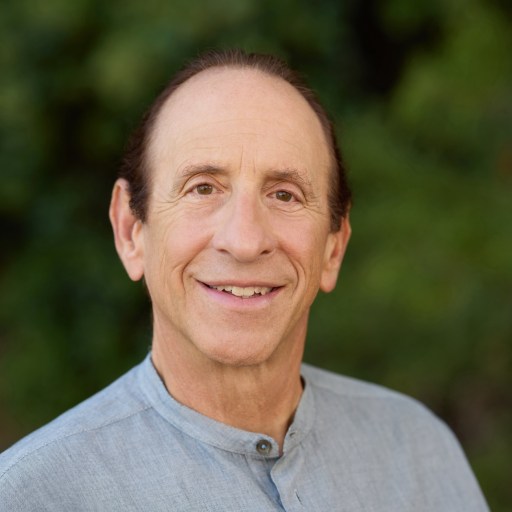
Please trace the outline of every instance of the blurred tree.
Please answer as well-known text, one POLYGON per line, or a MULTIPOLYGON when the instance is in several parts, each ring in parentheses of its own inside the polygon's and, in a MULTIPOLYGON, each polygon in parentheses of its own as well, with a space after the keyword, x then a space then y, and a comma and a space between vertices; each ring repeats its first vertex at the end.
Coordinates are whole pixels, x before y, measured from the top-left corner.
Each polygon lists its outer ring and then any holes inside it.
POLYGON ((306 75, 336 119, 343 119, 342 143, 356 192, 352 218, 354 234, 337 291, 314 306, 306 358, 316 364, 393 387, 422 399, 454 428, 465 446, 493 510, 504 510, 512 498, 506 470, 512 451, 511 385, 512 299, 511 232, 512 142, 512 13, 508 3, 496 0, 405 1, 223 0, 210 4, 187 0, 104 2, 93 0, 32 2, 7 0, 0 6, 0 28, 4 43, 0 49, 0 227, 7 236, 0 259, 0 449, 107 384, 143 357, 151 340, 150 309, 144 292, 126 278, 114 252, 107 218, 108 198, 123 144, 142 111, 182 62, 207 47, 234 46, 281 55, 306 75))

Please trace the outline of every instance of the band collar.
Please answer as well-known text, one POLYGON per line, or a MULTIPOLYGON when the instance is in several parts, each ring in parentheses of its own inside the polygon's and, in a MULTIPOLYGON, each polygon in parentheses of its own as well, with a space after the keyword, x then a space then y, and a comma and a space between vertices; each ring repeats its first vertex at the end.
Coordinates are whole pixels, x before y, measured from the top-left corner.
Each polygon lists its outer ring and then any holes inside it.
MULTIPOLYGON (((185 434, 199 441, 223 450, 258 458, 275 458, 279 456, 278 444, 273 438, 267 435, 241 430, 219 422, 177 402, 168 392, 153 364, 149 353, 146 358, 139 367, 138 376, 139 385, 149 401, 151 406, 168 422, 185 434)), ((292 451, 307 436, 313 425, 315 415, 313 391, 303 376, 304 390, 293 420, 285 437, 283 456, 292 451)))

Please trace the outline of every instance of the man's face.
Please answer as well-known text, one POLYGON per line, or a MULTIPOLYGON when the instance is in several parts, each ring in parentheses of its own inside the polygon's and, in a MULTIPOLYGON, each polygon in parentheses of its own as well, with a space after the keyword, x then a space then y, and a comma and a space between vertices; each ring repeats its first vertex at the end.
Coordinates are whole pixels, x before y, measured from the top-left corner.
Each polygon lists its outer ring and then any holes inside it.
POLYGON ((347 221, 339 233, 331 233, 328 200, 330 158, 319 121, 304 99, 286 82, 254 70, 214 69, 196 75, 171 96, 157 120, 149 152, 151 187, 147 221, 142 225, 139 238, 140 260, 153 305, 154 325, 154 343, 224 364, 245 365, 263 363, 280 351, 302 351, 309 310, 319 288, 329 292, 334 286, 349 230, 347 221))

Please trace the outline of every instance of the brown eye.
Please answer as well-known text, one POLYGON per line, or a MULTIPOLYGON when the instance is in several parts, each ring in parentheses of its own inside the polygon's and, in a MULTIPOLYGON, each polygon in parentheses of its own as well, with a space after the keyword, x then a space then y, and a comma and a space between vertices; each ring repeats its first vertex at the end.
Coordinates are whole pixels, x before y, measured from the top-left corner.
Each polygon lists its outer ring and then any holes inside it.
POLYGON ((209 195, 213 193, 213 186, 209 184, 200 184, 202 185, 198 185, 196 188, 197 193, 201 195, 209 195))
POLYGON ((276 198, 281 201, 285 202, 289 202, 291 201, 293 197, 292 194, 286 191, 280 191, 276 192, 276 198))

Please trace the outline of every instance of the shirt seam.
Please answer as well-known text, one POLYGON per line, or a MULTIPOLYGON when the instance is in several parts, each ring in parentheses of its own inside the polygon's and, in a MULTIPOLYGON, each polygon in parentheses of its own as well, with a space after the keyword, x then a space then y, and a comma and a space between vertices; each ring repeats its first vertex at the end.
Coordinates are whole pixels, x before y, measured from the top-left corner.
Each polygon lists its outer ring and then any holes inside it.
POLYGON ((9 472, 28 457, 33 455, 45 448, 55 443, 87 432, 91 432, 99 430, 125 420, 131 417, 139 414, 149 409, 154 408, 150 405, 148 405, 131 413, 95 427, 87 429, 82 429, 63 436, 60 436, 46 442, 17 459, 4 470, 0 475, 0 480, 7 476, 8 471, 9 472))

